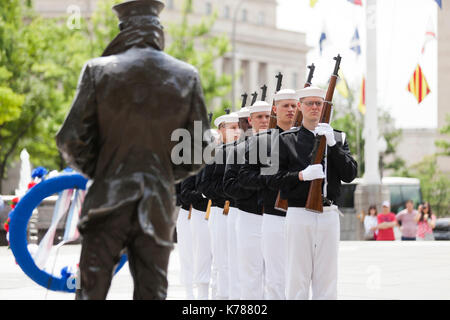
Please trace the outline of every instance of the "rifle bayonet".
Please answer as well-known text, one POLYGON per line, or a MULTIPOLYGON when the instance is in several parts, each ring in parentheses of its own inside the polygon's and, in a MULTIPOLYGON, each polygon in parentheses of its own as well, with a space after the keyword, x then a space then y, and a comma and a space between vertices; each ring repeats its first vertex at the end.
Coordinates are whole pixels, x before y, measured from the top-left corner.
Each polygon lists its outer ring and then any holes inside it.
POLYGON ((315 66, 313 62, 310 66, 307 66, 308 69, 309 67, 309 72, 308 77, 306 83, 309 86, 311 86, 312 82, 313 75, 315 70, 315 66))
POLYGON ((258 95, 259 94, 255 91, 256 92, 252 93, 252 97, 251 106, 255 103, 258 95))
POLYGON ((281 72, 279 72, 276 76, 277 80, 277 84, 275 93, 279 91, 281 89, 283 76, 281 72))
POLYGON ((245 107, 248 95, 249 94, 245 93, 241 95, 242 99, 241 109, 242 108, 244 108, 245 107))
POLYGON ((267 90, 267 86, 265 85, 264 84, 261 88, 262 92, 261 100, 264 101, 265 101, 266 97, 267 90))

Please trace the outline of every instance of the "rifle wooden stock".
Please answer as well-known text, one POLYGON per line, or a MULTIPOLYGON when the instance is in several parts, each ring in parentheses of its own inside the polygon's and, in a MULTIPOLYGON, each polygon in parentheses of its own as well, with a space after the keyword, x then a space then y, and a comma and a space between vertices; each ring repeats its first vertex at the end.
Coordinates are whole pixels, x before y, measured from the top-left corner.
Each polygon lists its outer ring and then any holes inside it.
POLYGON ((228 215, 229 211, 230 203, 230 201, 226 200, 224 205, 223 214, 224 215, 228 215))
POLYGON ((277 124, 277 118, 275 113, 273 109, 274 108, 272 108, 270 116, 269 127, 270 128, 275 128, 277 124))
MULTIPOLYGON (((280 195, 280 191, 279 190, 274 207, 276 209, 287 213, 288 203, 287 199, 282 199, 280 195)), ((298 107, 295 112, 293 127, 297 127, 301 125, 303 117, 302 113, 298 107)), ((311 86, 311 83, 313 75, 315 68, 314 64, 311 65, 307 67, 310 69, 307 81, 304 86, 304 88, 311 86)))
POLYGON ((287 213, 288 203, 287 199, 282 199, 279 191, 277 195, 276 201, 274 207, 276 209, 287 213))
POLYGON ((192 219, 191 218, 192 210, 192 205, 190 205, 189 210, 188 216, 188 220, 192 219))
MULTIPOLYGON (((329 123, 331 118, 332 100, 337 80, 339 67, 341 59, 339 54, 335 59, 336 63, 334 71, 330 78, 329 84, 324 102, 319 123, 329 123)), ((324 179, 316 179, 311 182, 305 209, 316 212, 323 213, 322 183, 324 179)), ((315 143, 312 154, 312 164, 321 164, 323 159, 326 147, 326 136, 316 136, 315 143)))
POLYGON ((206 212, 205 219, 208 220, 210 215, 211 208, 212 202, 213 201, 209 200, 208 201, 206 212))

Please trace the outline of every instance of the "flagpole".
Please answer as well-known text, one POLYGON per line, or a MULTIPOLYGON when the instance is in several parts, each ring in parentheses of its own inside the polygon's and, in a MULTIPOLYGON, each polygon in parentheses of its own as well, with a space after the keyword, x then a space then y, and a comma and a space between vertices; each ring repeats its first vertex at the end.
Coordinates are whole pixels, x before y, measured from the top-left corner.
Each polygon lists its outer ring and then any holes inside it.
POLYGON ((366 53, 366 82, 365 86, 366 92, 366 109, 364 121, 365 127, 365 152, 364 156, 365 164, 364 183, 372 185, 379 185, 381 181, 379 169, 379 151, 377 147, 377 143, 379 134, 378 127, 378 106, 377 95, 378 91, 377 86, 377 39, 376 16, 376 0, 368 0, 366 3, 366 53))
MULTIPOLYGON (((378 92, 377 87, 377 39, 376 16, 376 0, 368 0, 365 2, 366 20, 366 65, 365 88, 365 97, 366 107, 364 117, 364 131, 363 136, 365 141, 364 146, 364 157, 365 171, 362 179, 362 183, 357 185, 354 194, 354 204, 356 213, 366 212, 367 208, 371 205, 376 205, 379 210, 381 210, 381 203, 386 200, 390 200, 389 189, 382 185, 379 168, 379 146, 378 142, 379 132, 378 127, 377 96, 378 92)), ((356 232, 358 240, 362 240, 364 232, 364 228, 362 224, 358 224, 356 232)))

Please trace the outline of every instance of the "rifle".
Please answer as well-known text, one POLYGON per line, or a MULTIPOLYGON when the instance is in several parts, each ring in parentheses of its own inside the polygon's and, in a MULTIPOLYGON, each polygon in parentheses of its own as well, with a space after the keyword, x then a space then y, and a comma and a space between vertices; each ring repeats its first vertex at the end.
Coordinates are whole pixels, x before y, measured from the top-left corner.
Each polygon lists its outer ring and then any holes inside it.
MULTIPOLYGON (((312 82, 313 75, 315 70, 315 66, 313 62, 310 66, 308 66, 306 67, 310 69, 309 72, 308 77, 306 82, 304 86, 304 88, 311 86, 312 82)), ((303 116, 301 111, 297 107, 296 113, 294 117, 294 121, 293 126, 296 127, 300 126, 302 123, 303 116)))
MULTIPOLYGON (((209 219, 210 211, 212 203, 213 202, 209 199, 208 201, 206 213, 205 218, 207 220, 209 219)), ((209 120, 211 124, 213 113, 209 113, 209 120)), ((192 209, 192 204, 191 207, 192 209)))
POLYGON ((189 210, 188 216, 188 220, 192 219, 191 218, 192 209, 192 205, 190 205, 189 210))
POLYGON ((211 206, 212 204, 212 200, 209 199, 208 202, 206 211, 205 220, 208 220, 210 215, 211 206))
POLYGON ((211 111, 208 115, 209 122, 211 125, 213 114, 211 111))
MULTIPOLYGON (((239 119, 239 126, 242 131, 242 134, 246 134, 245 133, 249 128, 250 127, 249 125, 248 118, 244 117, 240 118, 239 119)), ((243 99, 242 100, 241 109, 245 107, 247 101, 247 97, 248 97, 247 93, 245 93, 241 95, 243 99)))
MULTIPOLYGON (((280 191, 278 193, 274 207, 276 209, 281 211, 286 212, 288 207, 288 203, 287 199, 282 199, 280 195, 280 191)), ((315 68, 314 63, 307 67, 310 69, 309 72, 306 83, 305 82, 304 88, 311 86, 311 83, 313 76, 315 68)), ((294 117, 294 121, 293 126, 296 127, 301 125, 303 117, 302 113, 297 107, 296 113, 294 117)))
POLYGON ((223 215, 228 215, 230 205, 230 201, 228 200, 226 200, 224 206, 223 215))
POLYGON ((258 94, 256 91, 250 95, 252 95, 252 100, 250 106, 252 106, 256 101, 258 94))
MULTIPOLYGON (((269 129, 271 129, 275 128, 277 124, 277 120, 276 115, 273 109, 273 107, 271 111, 269 126, 269 129)), ((281 89, 283 76, 280 71, 276 76, 277 80, 277 83, 275 93, 276 93, 281 89)), ((273 100, 272 107, 275 103, 275 101, 273 100)))
POLYGON ((262 92, 261 101, 265 101, 266 97, 267 87, 268 86, 264 85, 261 87, 262 92))
POLYGON ((245 107, 248 95, 249 94, 245 93, 241 95, 242 99, 241 109, 245 107))
MULTIPOLYGON (((320 119, 319 123, 328 123, 330 122, 332 107, 332 100, 338 76, 338 73, 341 60, 341 57, 338 53, 337 57, 332 58, 337 61, 332 75, 331 75, 320 119)), ((311 182, 305 209, 316 212, 321 213, 323 212, 323 203, 324 199, 322 193, 322 185, 323 179, 316 179, 311 182)), ((316 136, 312 154, 312 164, 320 164, 323 159, 326 147, 326 136, 316 136)))

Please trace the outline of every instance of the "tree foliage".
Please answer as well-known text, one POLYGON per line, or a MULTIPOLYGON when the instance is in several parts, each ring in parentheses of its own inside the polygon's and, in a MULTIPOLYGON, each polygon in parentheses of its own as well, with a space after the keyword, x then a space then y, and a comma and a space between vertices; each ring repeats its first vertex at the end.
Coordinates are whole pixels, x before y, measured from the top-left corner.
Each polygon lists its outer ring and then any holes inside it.
POLYGON ((426 156, 419 162, 409 168, 409 173, 412 177, 419 178, 421 187, 423 199, 429 202, 435 215, 440 216, 444 216, 450 214, 450 177, 442 172, 439 168, 437 160, 437 154, 429 156, 426 156))
MULTIPOLYGON (((441 149, 438 153, 439 155, 444 156, 450 156, 450 140, 448 139, 446 140, 444 139, 440 139, 435 142, 435 145, 440 149, 441 149)), ((450 136, 450 114, 446 114, 446 122, 448 123, 441 128, 439 132, 442 134, 450 136)))
POLYGON ((182 14, 180 23, 170 23, 168 29, 168 34, 170 35, 171 43, 166 49, 167 53, 196 67, 199 71, 206 103, 208 108, 215 97, 223 97, 230 91, 231 85, 231 79, 229 75, 218 75, 214 67, 214 62, 230 51, 230 41, 226 35, 213 35, 211 31, 217 17, 216 11, 210 17, 202 19, 200 23, 192 24, 189 20, 189 13, 192 12, 192 0, 185 0, 183 4, 182 14))
MULTIPOLYGON (((64 165, 56 146, 54 138, 68 111, 75 93, 79 75, 83 65, 87 60, 101 55, 106 46, 119 32, 117 18, 111 9, 113 5, 123 1, 117 0, 99 1, 97 7, 90 20, 81 18, 79 28, 69 28, 67 22, 68 16, 53 19, 43 18, 34 12, 31 1, 11 0, 0 2, 0 181, 5 178, 8 166, 12 161, 17 160, 21 149, 26 148, 31 155, 30 160, 35 167, 41 165, 51 169, 62 169, 64 165)), ((186 12, 181 24, 174 24, 169 27, 169 34, 175 39, 166 51, 198 68, 208 105, 215 97, 223 96, 229 91, 230 81, 226 76, 217 76, 213 67, 214 60, 229 51, 229 44, 226 36, 213 36, 210 32, 215 20, 216 15, 197 25, 189 24, 186 12), (183 45, 177 45, 176 41, 181 41, 183 45)), ((192 6, 191 1, 186 1, 186 7, 192 6)))
POLYGON ((364 172, 364 144, 365 142, 362 134, 364 125, 362 116, 355 110, 354 105, 355 98, 353 90, 348 90, 348 96, 345 98, 336 94, 334 97, 334 108, 331 125, 335 129, 345 132, 346 136, 346 140, 349 146, 350 152, 358 163, 358 177, 362 176, 364 172))

